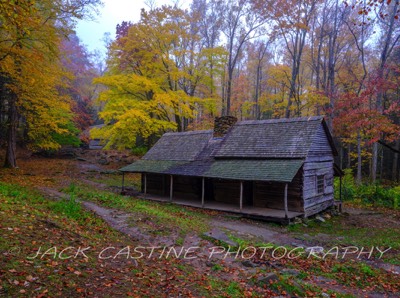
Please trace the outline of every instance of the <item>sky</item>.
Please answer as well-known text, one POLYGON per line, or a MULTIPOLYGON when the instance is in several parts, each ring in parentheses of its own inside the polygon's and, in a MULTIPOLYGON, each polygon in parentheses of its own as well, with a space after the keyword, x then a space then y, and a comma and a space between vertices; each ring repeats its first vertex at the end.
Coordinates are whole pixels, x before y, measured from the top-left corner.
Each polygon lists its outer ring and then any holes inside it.
MULTIPOLYGON (((114 39, 116 25, 124 21, 138 22, 139 21, 141 8, 148 8, 145 4, 145 0, 103 0, 104 6, 98 10, 100 10, 100 14, 95 21, 79 21, 76 28, 76 32, 82 43, 86 45, 87 49, 91 52, 98 50, 105 54, 106 51, 103 40, 104 33, 108 32, 111 34, 111 38, 114 39)), ((156 2, 158 6, 171 3, 170 0, 157 0, 156 2)))

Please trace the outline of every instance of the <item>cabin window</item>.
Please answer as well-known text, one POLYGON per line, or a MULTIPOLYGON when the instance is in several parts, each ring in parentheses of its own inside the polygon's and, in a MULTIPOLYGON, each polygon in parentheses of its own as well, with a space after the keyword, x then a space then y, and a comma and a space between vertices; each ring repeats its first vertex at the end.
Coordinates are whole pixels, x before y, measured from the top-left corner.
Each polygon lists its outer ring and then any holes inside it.
POLYGON ((316 186, 317 194, 322 194, 324 193, 325 185, 325 176, 323 175, 317 175, 316 178, 316 186))

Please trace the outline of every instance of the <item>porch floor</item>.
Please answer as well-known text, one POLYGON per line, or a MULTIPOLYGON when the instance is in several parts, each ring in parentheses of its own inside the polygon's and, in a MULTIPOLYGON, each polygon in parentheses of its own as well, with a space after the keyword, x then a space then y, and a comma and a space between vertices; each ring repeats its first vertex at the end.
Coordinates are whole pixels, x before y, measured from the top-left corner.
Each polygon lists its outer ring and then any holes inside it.
POLYGON ((215 201, 205 201, 204 207, 201 206, 201 200, 186 199, 177 197, 173 197, 172 201, 170 201, 169 197, 162 196, 151 194, 145 194, 141 193, 138 197, 144 199, 146 199, 163 202, 169 202, 180 205, 212 210, 222 211, 232 213, 239 214, 245 217, 253 218, 258 219, 269 221, 282 222, 287 222, 296 217, 302 216, 305 214, 298 212, 288 211, 288 219, 285 218, 285 211, 280 209, 275 209, 258 207, 250 206, 243 206, 242 210, 240 210, 239 206, 234 205, 215 201))

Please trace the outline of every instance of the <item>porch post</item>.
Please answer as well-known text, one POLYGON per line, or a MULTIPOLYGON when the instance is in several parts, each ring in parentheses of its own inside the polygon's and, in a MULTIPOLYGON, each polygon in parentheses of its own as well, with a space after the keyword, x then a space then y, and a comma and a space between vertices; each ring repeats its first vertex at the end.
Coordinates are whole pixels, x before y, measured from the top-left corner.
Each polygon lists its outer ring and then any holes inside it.
POLYGON ((147 192, 147 177, 146 173, 142 174, 144 175, 143 179, 144 177, 144 196, 146 196, 147 192))
POLYGON ((285 186, 284 195, 284 202, 285 216, 286 220, 288 217, 288 211, 287 196, 288 189, 288 185, 286 182, 285 186))
POLYGON ((243 181, 240 181, 240 211, 242 211, 243 203, 243 181))
POLYGON ((124 195, 125 193, 125 181, 123 180, 125 180, 124 176, 124 172, 122 172, 122 185, 121 194, 124 195))
POLYGON ((170 201, 172 201, 173 193, 173 177, 171 174, 170 179, 170 201))
POLYGON ((206 178, 202 177, 202 188, 201 203, 201 207, 204 208, 204 204, 205 188, 205 179, 206 178))

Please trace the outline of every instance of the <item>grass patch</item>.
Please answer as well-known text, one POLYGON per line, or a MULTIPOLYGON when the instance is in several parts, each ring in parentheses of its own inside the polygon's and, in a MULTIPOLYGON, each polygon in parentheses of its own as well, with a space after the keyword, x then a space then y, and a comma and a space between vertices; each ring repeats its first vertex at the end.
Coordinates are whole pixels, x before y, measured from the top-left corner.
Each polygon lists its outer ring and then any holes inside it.
MULTIPOLYGON (((91 181, 99 183, 104 184, 109 187, 122 187, 122 173, 120 172, 112 172, 110 173, 103 173, 100 175, 95 175, 91 177, 88 177, 91 181)), ((124 182, 125 187, 133 188, 137 190, 141 190, 141 177, 139 174, 129 173, 125 173, 124 182)))
MULTIPOLYGON (((231 282, 215 279, 214 277, 210 277, 209 279, 210 285, 210 293, 211 291, 213 297, 243 297, 243 290, 239 284, 239 283, 235 281, 229 281, 231 282)), ((255 293, 252 295, 255 297, 261 297, 255 293)))
POLYGON ((72 190, 71 187, 64 190, 66 192, 82 199, 92 201, 108 208, 114 208, 130 212, 143 217, 148 217, 154 230, 154 225, 157 225, 159 231, 164 231, 167 229, 173 229, 179 233, 182 237, 189 232, 205 233, 209 228, 208 223, 208 215, 186 207, 170 203, 162 203, 141 199, 119 195, 111 192, 103 191, 92 191, 84 186, 75 186, 72 190))
MULTIPOLYGON (((338 246, 352 246, 363 247, 366 251, 375 247, 379 247, 382 251, 390 247, 392 252, 400 252, 400 228, 384 227, 377 227, 373 229, 368 226, 360 226, 347 223, 349 219, 342 215, 341 217, 335 217, 323 223, 318 223, 314 221, 309 221, 306 228, 302 225, 292 225, 287 227, 287 229, 299 237, 305 234, 318 238, 318 234, 324 234, 329 235, 329 239, 325 245, 338 246)), ((396 264, 400 264, 400 254, 396 253, 391 253, 382 255, 382 260, 396 264)), ((379 257, 380 255, 376 249, 375 257, 379 257)))
POLYGON ((304 290, 301 285, 296 282, 294 282, 292 278, 288 277, 289 276, 282 275, 278 281, 271 284, 271 287, 277 291, 281 292, 285 292, 295 296, 301 297, 305 297, 307 296, 304 290))
POLYGON ((71 197, 70 199, 63 199, 54 203, 50 204, 50 206, 54 211, 62 214, 69 218, 73 219, 78 221, 87 219, 88 217, 86 212, 84 212, 79 202, 77 202, 75 198, 71 197))

